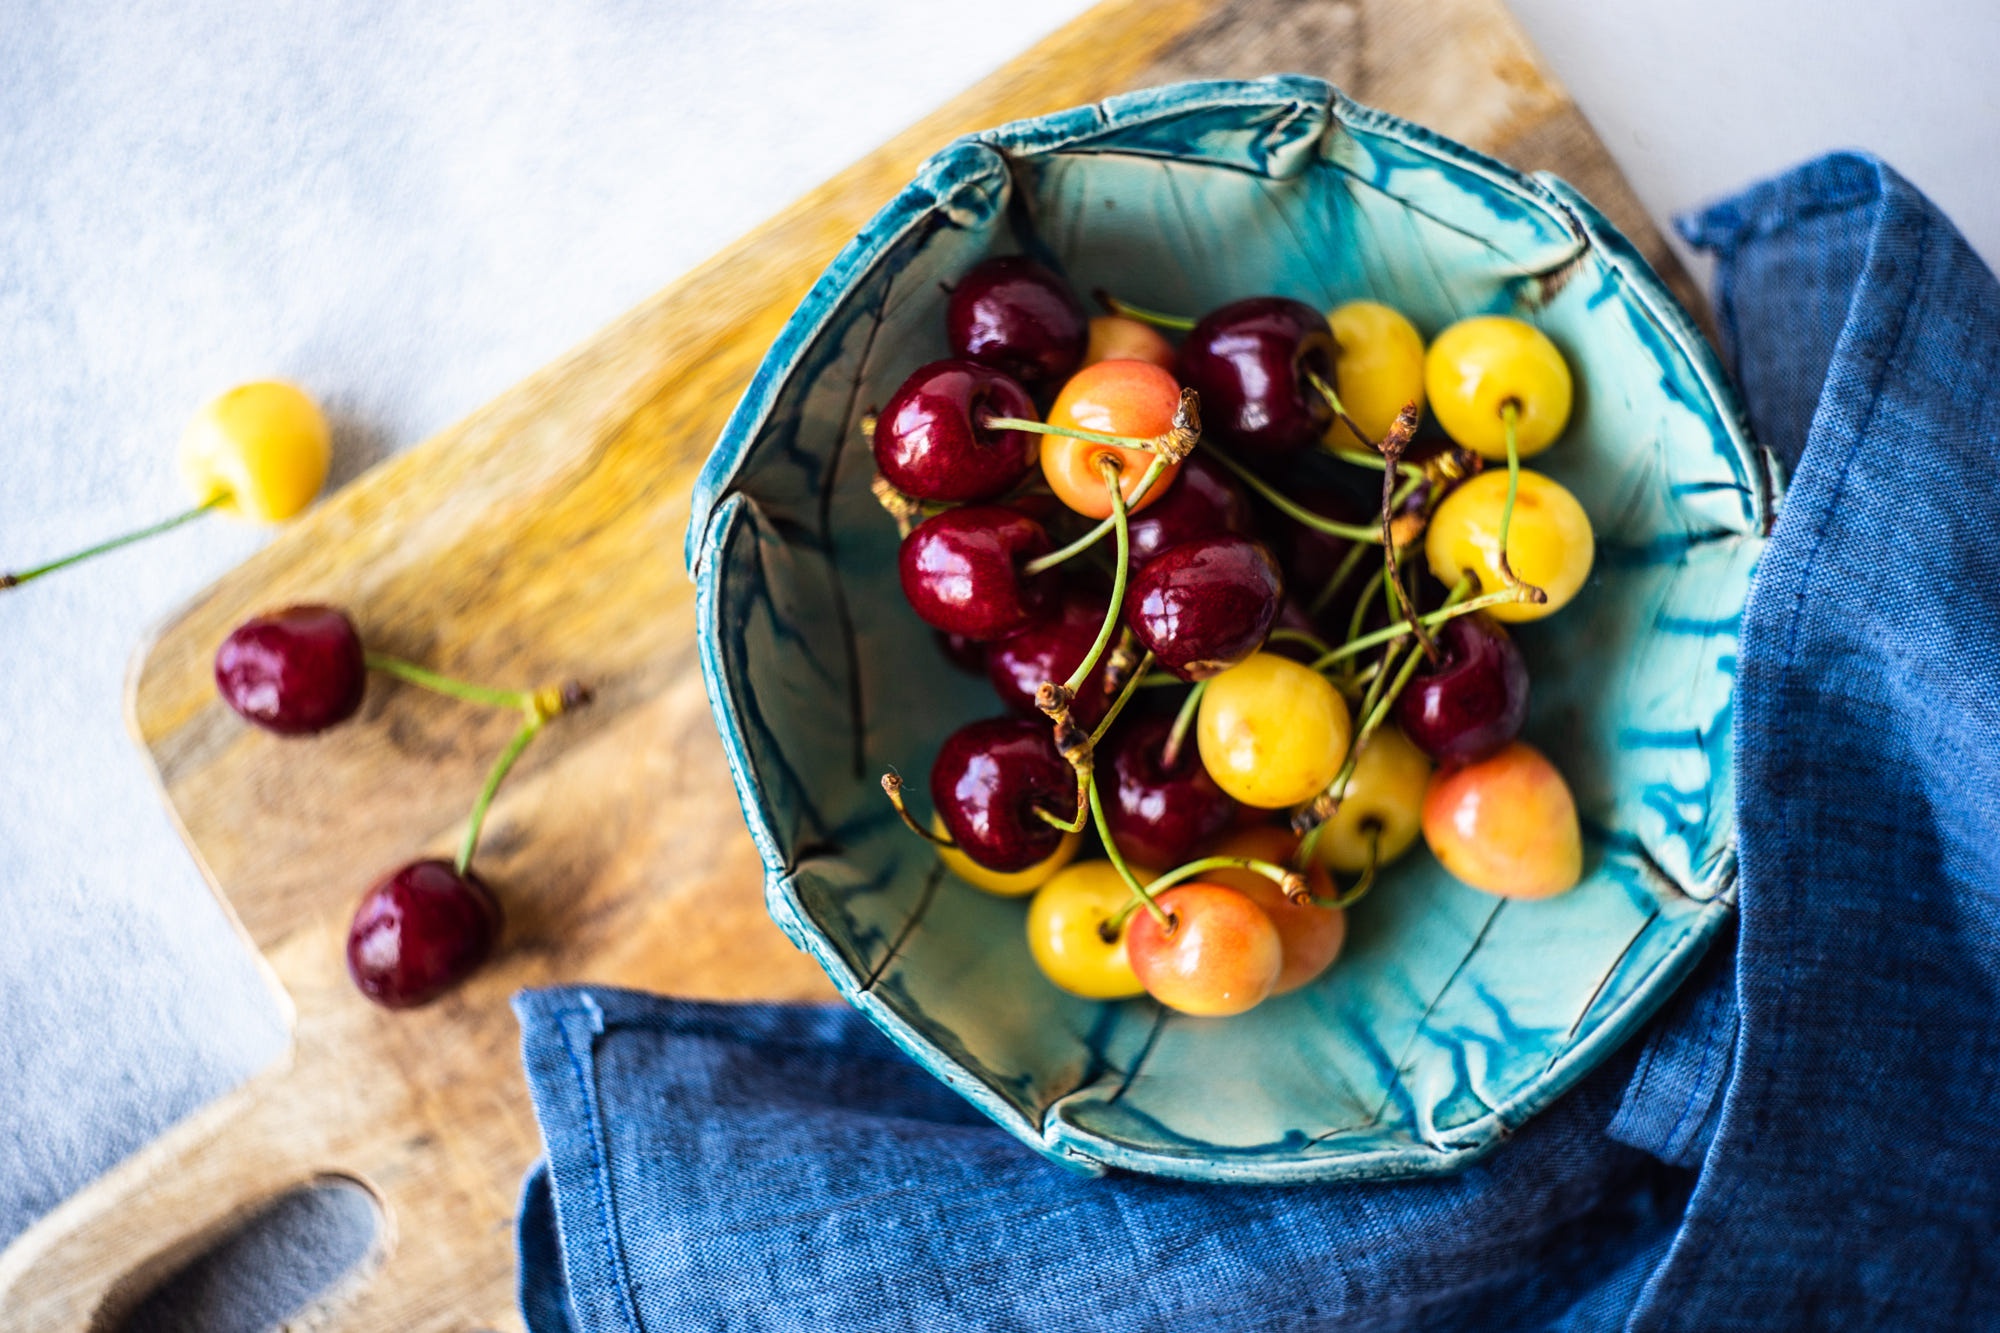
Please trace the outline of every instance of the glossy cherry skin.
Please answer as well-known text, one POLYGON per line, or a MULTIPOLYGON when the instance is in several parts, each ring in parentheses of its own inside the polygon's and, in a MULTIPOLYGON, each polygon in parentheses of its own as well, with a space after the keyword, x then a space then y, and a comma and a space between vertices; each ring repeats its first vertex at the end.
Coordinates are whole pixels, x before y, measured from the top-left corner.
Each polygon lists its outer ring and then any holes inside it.
POLYGON ((1267 915, 1244 894, 1219 884, 1198 881, 1175 886, 1156 899, 1174 924, 1163 928, 1149 911, 1136 911, 1127 930, 1127 952, 1135 974, 1148 993, 1164 1005, 1197 1016, 1227 1016, 1247 1011, 1271 994, 1283 970, 1283 947, 1278 931, 1267 915))
POLYGON ((1067 284, 1052 271, 1020 255, 987 259, 967 273, 952 290, 946 309, 946 340, 956 356, 997 369, 1032 387, 1060 382, 1082 364, 1090 333, 1085 311, 1067 284))
POLYGON ((1329 403, 1308 379, 1308 371, 1333 384, 1336 348, 1326 316, 1309 305, 1283 297, 1256 297, 1228 304, 1203 317, 1181 346, 1177 363, 1181 382, 1199 393, 1205 431, 1227 446, 1265 455, 1285 454, 1314 445, 1324 437, 1334 417, 1329 403))
POLYGON ((255 618, 234 629, 218 650, 213 668, 217 689, 226 704, 251 723, 281 736, 305 735, 322 731, 350 718, 362 703, 366 681, 365 653, 357 630, 344 613, 325 606, 299 606, 255 618))
POLYGON ((500 936, 503 920, 500 904, 489 888, 472 873, 460 874, 449 861, 424 859, 405 866, 370 889, 356 909, 347 940, 348 969, 356 986, 366 997, 388 1008, 399 1009, 425 1004, 461 982, 487 960, 500 936))
POLYGON ((1164 763, 1164 748, 1174 720, 1169 716, 1144 716, 1128 720, 1125 715, 1097 751, 1096 774, 1108 827, 1122 855, 1148 865, 1170 867, 1184 863, 1231 828, 1237 815, 1237 803, 1220 789, 1202 765, 1192 733, 1186 736, 1171 768, 1164 763))
POLYGON ((1522 654, 1504 629, 1482 612, 1450 620, 1436 631, 1436 639, 1442 660, 1437 666, 1421 665, 1398 702, 1398 720, 1405 735, 1436 762, 1451 764, 1471 763, 1494 753, 1518 736, 1527 715, 1530 691, 1529 675, 1522 654))
POLYGON ((1051 550, 1050 538, 1040 523, 1016 510, 1001 506, 967 506, 939 513, 919 525, 904 540, 899 551, 899 573, 904 594, 921 619, 936 629, 979 641, 1001 638, 1027 627, 1044 606, 1051 586, 1046 580, 1023 576, 1021 564, 1051 550))
POLYGON ((1129 526, 1131 559, 1134 567, 1144 564, 1171 547, 1201 537, 1227 533, 1250 534, 1254 517, 1244 492, 1222 468, 1197 454, 1185 460, 1174 480, 1156 502, 1132 518, 1129 526))
MULTIPOLYGON (((1105 619, 1108 595, 1072 584, 1023 630, 987 646, 985 671, 1003 703, 1019 714, 1040 717, 1034 696, 1044 682, 1064 683, 1089 653, 1105 619)), ((1071 704, 1071 717, 1080 727, 1095 728, 1111 702, 1109 652, 1105 653, 1092 676, 1080 685, 1071 704)))
POLYGON ((1010 490, 1034 467, 1039 456, 1039 437, 1028 432, 988 429, 983 423, 988 417, 1036 418, 1036 408, 1026 388, 1009 375, 966 360, 945 360, 924 365, 907 378, 878 415, 872 443, 878 470, 891 485, 914 498, 950 502, 990 500, 1010 490))
POLYGON ((1477 763, 1437 769, 1430 780, 1421 810, 1422 830, 1429 848, 1446 870, 1471 887, 1497 896, 1529 899, 1549 897, 1573 889, 1582 878, 1583 860, 1579 817, 1572 793, 1555 765, 1533 747, 1517 740, 1477 763))
MULTIPOLYGON (((1304 986, 1325 972, 1340 952, 1347 934, 1344 910, 1292 902, 1275 882, 1255 870, 1230 868, 1207 872, 1206 880, 1239 890, 1267 914, 1280 935, 1284 963, 1272 994, 1284 994, 1304 986)), ((1299 842, 1288 830, 1267 824, 1239 831, 1215 849, 1214 855, 1248 857, 1288 867, 1299 842)), ((1306 873, 1311 895, 1330 899, 1336 891, 1325 868, 1316 862, 1306 873)))
POLYGON ((1231 533, 1186 541, 1160 554, 1131 575, 1126 602, 1126 620, 1142 644, 1154 654, 1163 668, 1184 679, 1197 681, 1217 674, 1255 653, 1278 616, 1284 585, 1275 559, 1262 543, 1231 533))
POLYGON ((1056 750, 1047 722, 1011 717, 974 721, 950 735, 941 748, 930 775, 930 792, 935 809, 957 848, 980 866, 1002 874, 1025 870, 1056 855, 1065 835, 1035 813, 1038 807, 1064 818, 1074 813, 1076 804, 1076 773, 1056 750))

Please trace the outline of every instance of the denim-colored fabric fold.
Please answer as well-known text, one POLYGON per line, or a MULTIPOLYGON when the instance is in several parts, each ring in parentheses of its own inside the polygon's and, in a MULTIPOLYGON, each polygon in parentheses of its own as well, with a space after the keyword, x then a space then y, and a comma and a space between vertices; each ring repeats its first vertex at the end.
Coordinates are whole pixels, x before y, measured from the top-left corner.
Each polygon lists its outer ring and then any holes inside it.
POLYGON ((1691 1329, 2000 1327, 2000 832, 2000 413, 2000 286, 1928 201, 1877 160, 1845 153, 1811 163, 1686 220, 1682 233, 1718 256, 1717 317, 1756 431, 1794 474, 1743 624, 1735 701, 1741 920, 1644 1033, 1484 1161, 1451 1179, 1283 1188, 1219 1188, 1120 1176, 1076 1178, 1027 1152, 846 1009, 706 1005, 601 989, 563 988, 518 996, 525 1066, 549 1157, 524 1186, 520 1236, 522 1315, 534 1333, 659 1329, 1691 1329))

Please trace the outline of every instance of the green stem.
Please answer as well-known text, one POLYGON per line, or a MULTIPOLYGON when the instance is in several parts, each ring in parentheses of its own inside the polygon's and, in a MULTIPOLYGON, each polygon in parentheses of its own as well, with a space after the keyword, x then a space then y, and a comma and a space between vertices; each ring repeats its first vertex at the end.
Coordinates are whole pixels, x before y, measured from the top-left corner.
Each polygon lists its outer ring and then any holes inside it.
POLYGON ((365 663, 368 668, 449 697, 486 706, 533 712, 537 706, 534 692, 506 690, 476 685, 445 676, 396 657, 371 651, 365 654, 365 663))
POLYGON ((1237 856, 1218 855, 1201 858, 1178 867, 1148 883, 1145 891, 1155 895, 1177 884, 1216 869, 1249 869, 1283 886, 1292 874, 1285 867, 1256 858, 1237 856))
MULTIPOLYGON (((1063 547, 1028 562, 1023 567, 1023 572, 1029 576, 1040 574, 1088 550, 1105 536, 1115 530, 1116 517, 1108 516, 1085 534, 1063 547)), ((1141 479, 1128 505, 1128 510, 1142 501, 1165 469, 1167 460, 1155 459, 1141 479)))
POLYGON ((518 731, 489 772, 484 785, 473 807, 465 834, 455 861, 456 870, 463 876, 469 869, 487 813, 501 784, 524 750, 547 723, 548 716, 536 710, 518 731))
POLYGON ((1349 623, 1346 642, 1352 642, 1360 633, 1366 616, 1378 591, 1391 586, 1388 581, 1385 563, 1382 579, 1372 579, 1366 584, 1358 598, 1349 623))
POLYGON ((1103 738, 1143 682, 1144 675, 1155 659, 1153 653, 1148 651, 1134 670, 1127 682, 1091 735, 1090 742, 1093 749, 1103 738))
POLYGON ((1176 766, 1188 732, 1195 718, 1200 701, 1209 683, 1204 680, 1196 683, 1184 700, 1164 743, 1161 759, 1163 770, 1170 771, 1176 766))
POLYGON ((1300 630, 1282 627, 1273 629, 1267 633, 1266 644, 1288 642, 1300 644, 1318 654, 1322 654, 1331 650, 1329 646, 1316 635, 1300 630))
POLYGON ((1094 293, 1097 299, 1114 314, 1158 327, 1181 331, 1193 330, 1198 321, 1193 318, 1162 313, 1134 305, 1114 297, 1101 288, 1094 293))
POLYGON ((220 504, 227 497, 218 494, 194 508, 139 530, 101 542, 90 547, 25 570, 13 573, 0 573, 0 591, 20 586, 48 574, 123 547, 172 530, 202 516, 220 504))
POLYGON ((1058 426, 1021 418, 997 416, 984 418, 980 424, 988 430, 1010 430, 1033 434, 1057 436, 1110 445, 1137 451, 1151 451, 1155 444, 1155 439, 1125 436, 1073 427, 1058 426))
POLYGON ((1172 930, 1171 920, 1133 873, 1117 847, 1103 812, 1096 784, 1093 780, 1089 788, 1089 804, 1094 823, 1109 860, 1136 898, 1136 902, 1114 919, 1121 925, 1134 906, 1143 905, 1163 928, 1172 930))
POLYGON ((1377 877, 1379 853, 1380 826, 1371 826, 1369 830, 1369 855, 1361 875, 1349 889, 1331 899, 1314 899, 1314 904, 1330 909, 1343 910, 1352 906, 1363 898, 1375 884, 1377 877))
MULTIPOLYGON (((1337 460, 1356 466, 1365 467, 1379 472, 1386 468, 1387 462, 1381 455, 1341 446, 1327 445, 1324 450, 1337 460)), ((1421 482, 1425 476, 1423 465, 1400 461, 1396 470, 1409 481, 1421 482)))
POLYGON ((1305 509, 1281 494, 1232 457, 1204 440, 1200 446, 1247 485, 1287 516, 1310 528, 1352 541, 1380 545, 1383 535, 1377 528, 1340 523, 1305 509))
POLYGON ((1512 516, 1516 503, 1520 471, 1517 439, 1518 405, 1511 397, 1502 406, 1508 469, 1508 484, 1499 530, 1498 567, 1504 581, 1511 587, 1521 582, 1512 570, 1508 554, 1508 543, 1512 516))
POLYGON ((1315 597, 1307 612, 1311 616, 1318 617, 1360 565, 1370 547, 1353 543, 1325 585, 1315 597))
POLYGON ((1141 688, 1158 688, 1185 685, 1189 683, 1164 671, 1148 673, 1140 682, 1141 688))
MULTIPOLYGON (((1115 461, 1107 456, 1101 470, 1107 481, 1116 541, 1116 559, 1111 597, 1103 623, 1092 647, 1064 685, 1067 696, 1072 696, 1090 676, 1111 639, 1121 615, 1129 571, 1130 541, 1127 505, 1120 483, 1120 473, 1115 461)), ((1156 458, 1142 478, 1142 485, 1149 485, 1151 480, 1165 465, 1165 460, 1156 458)))
MULTIPOLYGON (((1312 664, 1313 669, 1321 671, 1336 662, 1414 631, 1413 624, 1420 624, 1430 629, 1451 619, 1490 607, 1525 600, 1513 589, 1502 589, 1454 604, 1449 603, 1437 611, 1395 624, 1343 644, 1312 664)), ((1469 581, 1461 579, 1461 586, 1469 581)))

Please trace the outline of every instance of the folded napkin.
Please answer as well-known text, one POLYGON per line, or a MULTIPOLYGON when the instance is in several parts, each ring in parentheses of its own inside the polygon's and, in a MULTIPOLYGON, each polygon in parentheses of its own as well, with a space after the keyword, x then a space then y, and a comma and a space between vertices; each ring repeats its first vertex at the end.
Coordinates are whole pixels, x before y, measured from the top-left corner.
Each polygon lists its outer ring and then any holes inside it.
POLYGON ((1759 438, 1794 474, 1742 626, 1735 706, 1741 931, 1715 950, 1646 1032, 1483 1162, 1450 1179, 1283 1188, 1220 1188, 1121 1176, 1077 1178, 1027 1152, 846 1009, 713 1006, 579 987, 520 995, 526 1071, 548 1152, 525 1186, 519 1234, 522 1312, 534 1333, 656 1329, 1691 1329, 2000 1327, 2000 577, 2000 286, 1930 202, 1879 161, 1838 154, 1759 186, 1684 223, 1685 237, 1718 257, 1718 318, 1759 438))

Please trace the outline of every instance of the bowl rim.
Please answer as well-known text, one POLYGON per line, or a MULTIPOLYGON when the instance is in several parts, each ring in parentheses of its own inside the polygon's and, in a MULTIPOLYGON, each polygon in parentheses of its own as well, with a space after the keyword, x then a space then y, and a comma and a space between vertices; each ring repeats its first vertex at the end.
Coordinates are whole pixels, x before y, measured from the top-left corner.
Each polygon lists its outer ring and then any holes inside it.
POLYGON ((1750 440, 1739 398, 1706 338, 1634 245, 1570 185, 1547 172, 1528 174, 1400 117, 1355 102, 1326 80, 1304 75, 1275 75, 1255 80, 1200 80, 1151 88, 961 136, 927 159, 913 178, 836 256, 789 317, 753 376, 695 483, 683 556, 696 583, 697 646, 704 682, 748 828, 765 867, 766 907, 788 938, 820 964, 845 1000, 867 1015, 898 1047, 1035 1150, 1071 1168, 1095 1175, 1112 1168, 1202 1182, 1280 1184, 1425 1176, 1456 1172, 1493 1149, 1630 1037, 1674 991, 1734 914, 1737 848, 1734 828, 1696 897, 1704 905, 1629 997, 1511 1098, 1452 1132, 1465 1146, 1427 1144, 1421 1157, 1392 1149, 1288 1161, 1246 1155, 1192 1156, 1136 1148, 1071 1129, 1059 1120, 1039 1126, 882 1002, 805 916, 774 818, 756 780, 717 634, 721 555, 744 511, 732 484, 803 359, 836 314, 852 286, 934 213, 951 208, 955 192, 1009 157, 1059 153, 1109 132, 1183 117, 1192 111, 1231 110, 1324 117, 1318 136, 1353 129, 1387 139, 1481 179, 1541 213, 1575 240, 1575 258, 1595 250, 1630 297, 1690 366, 1753 487, 1750 501, 1756 537, 1769 535, 1782 481, 1770 454, 1750 440))

